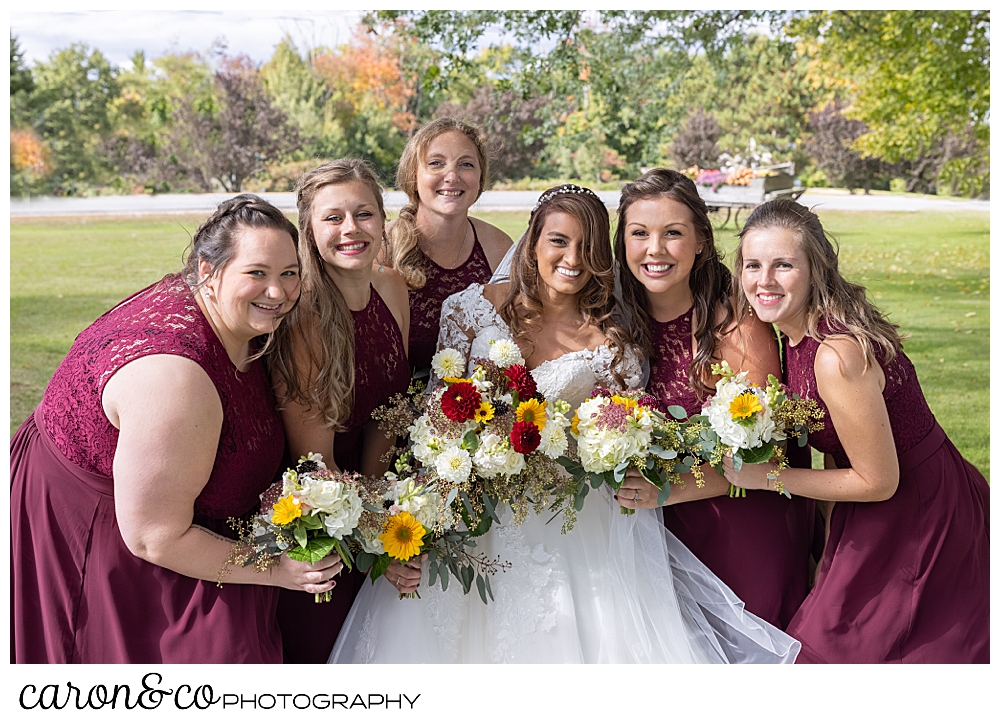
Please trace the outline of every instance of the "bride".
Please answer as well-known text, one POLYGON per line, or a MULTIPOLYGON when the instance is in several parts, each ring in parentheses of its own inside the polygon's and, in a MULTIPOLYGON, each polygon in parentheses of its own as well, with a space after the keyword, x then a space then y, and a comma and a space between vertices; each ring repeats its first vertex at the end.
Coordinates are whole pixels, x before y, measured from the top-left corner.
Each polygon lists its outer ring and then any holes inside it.
MULTIPOLYGON (((733 593, 664 528, 660 508, 623 515, 607 486, 590 493, 572 531, 562 535, 558 521, 547 526, 548 515, 531 513, 521 525, 510 525, 510 510, 501 512, 501 521, 477 540, 477 552, 513 564, 492 577, 494 600, 485 606, 476 594, 464 595, 459 585, 428 587, 424 571, 420 599, 402 599, 387 579, 363 586, 330 655, 330 663, 673 663, 726 662, 792 663, 800 644, 747 611, 733 593)), ((574 185, 563 185, 543 193, 531 215, 529 227, 512 256, 509 284, 474 285, 444 301, 438 347, 453 347, 470 359, 487 356, 490 340, 511 339, 518 344, 541 393, 579 406, 594 387, 640 388, 644 378, 639 361, 626 344, 627 334, 614 315, 614 275, 607 210, 595 193, 574 185)))

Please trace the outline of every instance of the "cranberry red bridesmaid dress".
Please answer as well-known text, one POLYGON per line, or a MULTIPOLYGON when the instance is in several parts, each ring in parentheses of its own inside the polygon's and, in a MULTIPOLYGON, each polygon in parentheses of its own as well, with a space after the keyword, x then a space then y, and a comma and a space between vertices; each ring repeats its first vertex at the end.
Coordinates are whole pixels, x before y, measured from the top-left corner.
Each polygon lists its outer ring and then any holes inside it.
POLYGON ((418 371, 429 369, 436 347, 440 326, 441 306, 447 297, 464 290, 473 283, 489 283, 492 273, 486 255, 478 239, 474 224, 469 220, 474 236, 473 249, 466 261, 454 269, 445 269, 421 253, 423 270, 426 276, 426 283, 421 289, 409 290, 410 317, 409 346, 409 362, 412 369, 418 371))
POLYGON ((108 380, 128 362, 152 354, 180 355, 198 363, 214 382, 222 404, 224 416, 216 460, 209 480, 194 503, 194 523, 233 538, 226 519, 256 513, 260 494, 276 479, 285 441, 271 386, 261 361, 254 361, 244 373, 236 369, 179 275, 170 275, 118 305, 81 332, 51 380, 40 404, 11 440, 11 623, 12 663, 281 663, 281 642, 275 619, 277 588, 258 585, 223 584, 188 577, 135 557, 124 544, 115 515, 113 462, 119 435, 103 412, 101 397, 108 380))
MULTIPOLYGON (((373 287, 368 305, 362 311, 353 311, 355 350, 355 377, 354 406, 346 424, 347 430, 335 435, 333 457, 339 468, 345 471, 356 471, 360 469, 364 428, 372 419, 372 412, 395 394, 405 392, 409 386, 410 376, 401 333, 392 313, 373 287)), ((331 602, 316 603, 312 594, 282 589, 278 605, 278 616, 287 663, 326 663, 344 621, 365 578, 362 573, 345 569, 337 576, 331 602)))
MULTIPOLYGON (((748 610, 779 628, 785 628, 808 592, 810 542, 812 538, 815 503, 803 498, 788 499, 773 492, 746 490, 746 497, 718 497, 669 505, 663 509, 665 526, 744 601, 748 610)), ((691 415, 700 413, 704 400, 699 400, 689 381, 688 373, 692 359, 692 313, 691 309, 670 322, 652 322, 656 350, 647 390, 667 405, 680 405, 691 415)))
MULTIPOLYGON (((963 458, 936 421, 924 398, 911 361, 901 352, 889 363, 882 365, 887 383, 883 392, 899 462, 900 480, 893 497, 881 502, 836 502, 830 516, 830 531, 814 587, 790 623, 788 632, 803 643, 799 663, 989 663, 989 487, 982 474, 963 458)), ((817 392, 814 364, 819 341, 806 336, 795 347, 787 346, 788 384, 793 391, 827 409, 817 392)), ((852 465, 831 424, 809 437, 811 446, 831 455, 840 469, 852 465)))

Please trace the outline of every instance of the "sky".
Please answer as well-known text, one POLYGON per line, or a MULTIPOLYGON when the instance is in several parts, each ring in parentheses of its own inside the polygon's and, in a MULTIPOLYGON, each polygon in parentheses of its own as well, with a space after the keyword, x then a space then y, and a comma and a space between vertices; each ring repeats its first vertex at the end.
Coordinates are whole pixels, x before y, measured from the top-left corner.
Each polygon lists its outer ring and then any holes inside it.
POLYGON ((10 10, 10 31, 16 37, 29 65, 46 60, 52 52, 79 41, 100 50, 113 65, 128 67, 130 58, 136 50, 144 50, 147 58, 155 58, 167 53, 194 51, 205 53, 220 39, 226 44, 226 52, 231 55, 247 54, 258 63, 267 61, 284 35, 288 33, 300 50, 321 46, 335 46, 348 41, 352 27, 360 20, 363 12, 322 9, 310 10, 295 2, 286 12, 279 1, 258 9, 250 3, 229 6, 241 9, 229 9, 207 1, 200 10, 188 9, 170 10, 170 3, 161 3, 158 10, 121 9, 83 10, 60 9, 54 2, 51 10, 27 12, 10 10))

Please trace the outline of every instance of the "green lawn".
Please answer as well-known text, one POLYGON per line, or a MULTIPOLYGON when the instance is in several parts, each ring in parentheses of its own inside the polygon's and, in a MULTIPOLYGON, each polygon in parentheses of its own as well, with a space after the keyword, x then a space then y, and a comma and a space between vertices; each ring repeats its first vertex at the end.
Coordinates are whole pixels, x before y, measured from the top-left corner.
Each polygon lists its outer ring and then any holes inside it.
MULTIPOLYGON (((820 213, 825 225, 840 241, 842 270, 848 278, 866 285, 872 297, 909 336, 904 347, 915 365, 930 406, 961 452, 989 478, 989 214, 981 212, 945 213, 829 212, 820 213)), ((79 331, 125 296, 180 268, 183 252, 203 216, 140 217, 11 220, 11 324, 11 435, 38 402, 48 380, 79 331)), ((528 212, 504 212, 479 215, 517 238, 525 230, 528 212)), ((736 234, 731 223, 719 232, 719 240, 731 259, 736 234)))

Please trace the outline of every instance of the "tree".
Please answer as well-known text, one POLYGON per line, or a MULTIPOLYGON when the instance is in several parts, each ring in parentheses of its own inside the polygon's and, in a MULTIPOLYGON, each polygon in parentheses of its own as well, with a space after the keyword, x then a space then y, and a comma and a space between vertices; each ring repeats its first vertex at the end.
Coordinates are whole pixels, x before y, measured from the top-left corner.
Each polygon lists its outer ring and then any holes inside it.
POLYGON ((435 117, 448 116, 459 118, 474 123, 483 128, 489 137, 490 167, 493 178, 514 179, 529 175, 545 145, 545 141, 540 135, 531 133, 541 127, 542 123, 539 113, 547 105, 544 97, 522 100, 520 95, 511 90, 501 91, 487 84, 479 87, 467 104, 443 103, 435 111, 435 117))
POLYGON ((68 48, 54 52, 47 61, 36 67, 35 103, 38 110, 34 123, 51 152, 53 164, 52 183, 63 193, 73 193, 82 185, 105 183, 113 170, 102 152, 102 142, 112 131, 110 107, 120 91, 116 72, 101 53, 82 44, 73 44, 68 48))
POLYGON ((950 138, 951 154, 939 164, 938 176, 988 195, 990 66, 989 10, 902 11, 812 11, 791 22, 788 32, 803 41, 803 47, 813 59, 812 72, 818 84, 850 98, 844 115, 865 123, 867 131, 856 139, 853 146, 862 154, 881 158, 890 163, 918 164, 927 167, 950 138))
POLYGON ((30 112, 28 106, 29 100, 35 88, 34 80, 31 72, 24 62, 23 53, 15 36, 10 35, 10 122, 12 127, 25 127, 31 124, 30 112))
POLYGON ((701 108, 688 117, 684 125, 674 138, 670 146, 670 153, 677 166, 683 168, 695 166, 705 169, 715 168, 720 154, 717 143, 721 132, 714 116, 710 113, 705 113, 701 108))
POLYGON ((240 191, 245 180, 264 167, 265 162, 279 158, 300 146, 297 131, 287 123, 287 115, 276 107, 262 84, 257 68, 247 56, 225 59, 222 69, 216 73, 216 82, 221 98, 221 111, 218 117, 218 136, 220 144, 213 154, 213 175, 228 192, 240 191))
POLYGON ((799 167, 809 160, 802 149, 801 140, 806 129, 807 113, 816 105, 817 95, 809 82, 802 58, 792 43, 778 37, 752 34, 714 59, 701 55, 693 59, 690 69, 680 78, 673 81, 673 90, 663 105, 661 120, 666 138, 675 138, 694 109, 703 109, 714 116, 719 129, 716 141, 720 154, 744 155, 752 138, 758 150, 779 162, 792 161, 799 167))
POLYGON ((863 188, 868 193, 876 176, 885 172, 886 166, 880 159, 862 156, 852 148, 852 143, 868 130, 863 122, 846 118, 841 112, 847 104, 841 101, 830 103, 820 109, 809 114, 809 126, 813 134, 805 141, 805 150, 834 186, 846 187, 853 193, 854 189, 863 188))

